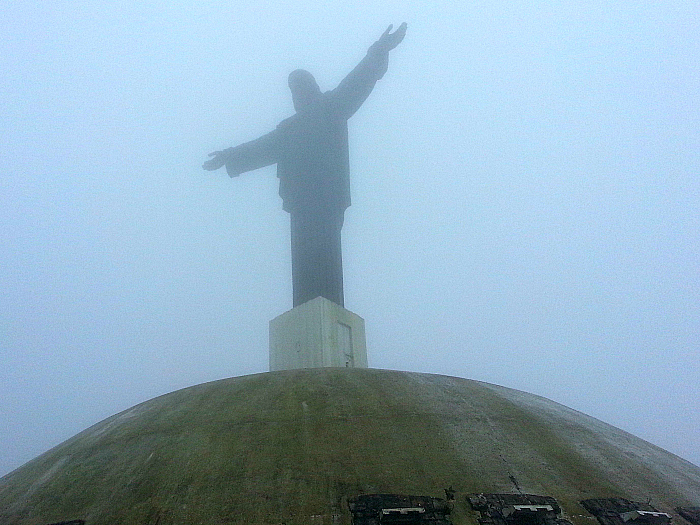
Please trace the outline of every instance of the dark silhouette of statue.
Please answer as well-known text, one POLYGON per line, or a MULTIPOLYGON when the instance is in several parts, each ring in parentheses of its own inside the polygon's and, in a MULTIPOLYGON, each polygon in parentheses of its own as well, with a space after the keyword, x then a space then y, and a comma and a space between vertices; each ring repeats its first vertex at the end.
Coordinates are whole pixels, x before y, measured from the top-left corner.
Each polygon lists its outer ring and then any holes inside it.
POLYGON ((393 34, 391 25, 370 48, 366 56, 335 89, 322 93, 313 76, 306 70, 295 70, 289 76, 289 84, 296 114, 282 121, 275 130, 253 141, 210 154, 211 159, 204 163, 204 170, 215 170, 225 166, 230 177, 276 163, 279 181, 279 193, 283 200, 283 209, 290 213, 293 286, 293 305, 297 306, 317 297, 322 296, 339 305, 344 306, 341 243, 341 232, 345 210, 350 204, 348 136, 347 121, 359 108, 388 69, 388 55, 404 38, 407 27, 404 22, 393 34))

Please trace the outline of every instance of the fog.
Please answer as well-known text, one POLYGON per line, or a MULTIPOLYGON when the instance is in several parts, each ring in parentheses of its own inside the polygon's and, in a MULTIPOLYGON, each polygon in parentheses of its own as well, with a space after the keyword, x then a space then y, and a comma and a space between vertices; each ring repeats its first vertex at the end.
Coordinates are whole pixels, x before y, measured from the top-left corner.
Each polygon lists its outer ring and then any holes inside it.
POLYGON ((292 307, 289 216, 282 209, 274 165, 231 179, 223 171, 205 172, 200 167, 209 152, 256 138, 293 113, 286 75, 297 67, 312 70, 323 91, 334 88, 390 23, 408 22, 407 38, 391 53, 388 72, 349 123, 352 201, 343 228, 345 306, 365 319, 370 367, 460 376, 536 393, 612 424, 700 465, 700 65, 699 9, 696 1, 654 2, 603 1, 529 2, 320 2, 265 4, 257 2, 5 2, 0 9, 0 173, 0 476, 98 421, 155 396, 206 381, 268 371, 268 321, 292 307))

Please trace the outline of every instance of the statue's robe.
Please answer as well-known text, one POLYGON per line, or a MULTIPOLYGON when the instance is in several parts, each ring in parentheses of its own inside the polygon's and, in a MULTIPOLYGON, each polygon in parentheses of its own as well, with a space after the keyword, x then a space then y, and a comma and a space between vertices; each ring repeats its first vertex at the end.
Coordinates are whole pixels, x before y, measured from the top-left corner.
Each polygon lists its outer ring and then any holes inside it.
POLYGON ((367 55, 334 90, 320 94, 318 100, 281 122, 275 130, 257 139, 227 150, 226 172, 232 177, 248 171, 276 163, 278 176, 280 180, 279 193, 283 200, 283 209, 290 213, 293 286, 293 305, 297 306, 321 295, 339 305, 344 306, 341 240, 341 231, 345 210, 350 204, 348 136, 347 121, 365 101, 376 83, 385 73, 388 65, 388 53, 370 48, 367 55))

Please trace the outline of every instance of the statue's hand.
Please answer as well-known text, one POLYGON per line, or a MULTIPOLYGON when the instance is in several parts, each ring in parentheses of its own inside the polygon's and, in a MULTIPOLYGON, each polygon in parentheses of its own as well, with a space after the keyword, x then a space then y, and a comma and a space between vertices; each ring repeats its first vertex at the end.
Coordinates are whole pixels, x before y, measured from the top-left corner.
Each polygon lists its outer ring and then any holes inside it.
POLYGON ((216 151, 209 154, 209 157, 213 157, 205 162, 202 167, 206 170, 211 171, 218 169, 225 165, 227 160, 227 156, 226 151, 216 151))
POLYGON ((404 38, 406 33, 407 25, 404 21, 394 33, 390 33, 394 25, 390 25, 375 44, 379 48, 386 52, 390 51, 399 45, 404 38))

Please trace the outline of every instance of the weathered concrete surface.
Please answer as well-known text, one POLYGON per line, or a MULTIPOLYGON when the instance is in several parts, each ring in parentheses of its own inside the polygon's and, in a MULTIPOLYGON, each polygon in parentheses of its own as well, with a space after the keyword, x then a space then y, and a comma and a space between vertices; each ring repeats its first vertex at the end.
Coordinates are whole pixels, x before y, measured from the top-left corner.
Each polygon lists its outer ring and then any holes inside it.
POLYGON ((443 488, 452 485, 457 492, 453 523, 477 523, 463 501, 467 492, 514 492, 509 476, 515 477, 523 492, 554 496, 576 525, 596 523, 577 502, 584 498, 617 496, 635 500, 651 500, 658 509, 672 513, 676 506, 700 506, 700 468, 611 426, 540 397, 492 385, 445 376, 366 369, 325 369, 274 372, 223 380, 177 391, 141 404, 92 427, 0 479, 0 524, 42 524, 80 518, 91 524, 247 523, 264 524, 349 524, 347 497, 363 493, 389 492, 444 497, 443 488))
POLYGON ((276 371, 309 368, 334 367, 350 367, 367 368, 366 342, 364 321, 361 317, 323 297, 319 296, 282 314, 270 322, 270 371, 276 371))

